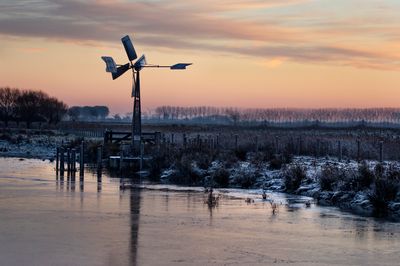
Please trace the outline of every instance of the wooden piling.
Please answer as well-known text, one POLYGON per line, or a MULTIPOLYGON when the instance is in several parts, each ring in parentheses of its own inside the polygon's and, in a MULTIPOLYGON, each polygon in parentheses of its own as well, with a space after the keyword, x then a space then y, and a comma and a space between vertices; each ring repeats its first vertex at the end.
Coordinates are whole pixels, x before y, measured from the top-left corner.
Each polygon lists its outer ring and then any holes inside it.
POLYGON ((63 176, 64 174, 64 166, 65 168, 64 162, 65 158, 64 160, 64 149, 62 146, 60 149, 60 175, 63 176))
POLYGON ((382 162, 383 162, 383 141, 380 141, 379 144, 379 161, 382 162))
POLYGON ((120 168, 120 171, 122 171, 123 167, 123 151, 120 151, 120 166, 119 164, 120 168))
POLYGON ((102 148, 100 145, 97 149, 97 169, 100 170, 102 169, 102 148))
POLYGON ((57 147, 56 150, 56 171, 58 175, 59 167, 59 151, 60 153, 59 149, 61 148, 57 147))
POLYGON ((174 142, 174 133, 171 133, 171 143, 173 146, 174 142))
POLYGON ((84 175, 84 141, 82 141, 80 147, 80 176, 83 177, 84 175))
POLYGON ((340 163, 342 160, 342 144, 340 140, 338 142, 338 159, 340 163))
POLYGON ((357 161, 360 162, 361 158, 361 141, 359 138, 357 141, 357 161))
POLYGON ((71 160, 72 166, 71 168, 73 169, 71 169, 74 174, 76 171, 76 150, 74 149, 72 149, 71 160))
POLYGON ((71 155, 70 152, 70 148, 67 148, 67 173, 70 173, 71 169, 70 156, 71 155))

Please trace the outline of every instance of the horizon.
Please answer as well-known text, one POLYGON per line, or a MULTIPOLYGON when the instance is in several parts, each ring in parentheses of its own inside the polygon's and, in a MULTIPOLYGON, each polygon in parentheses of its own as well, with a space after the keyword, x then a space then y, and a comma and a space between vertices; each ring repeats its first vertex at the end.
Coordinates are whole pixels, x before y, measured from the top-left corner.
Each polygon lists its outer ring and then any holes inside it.
POLYGON ((107 105, 114 114, 131 112, 133 102, 130 97, 131 79, 126 75, 113 82, 100 57, 104 55, 113 56, 118 64, 128 62, 119 38, 129 34, 134 42, 138 55, 145 54, 150 64, 173 64, 177 62, 193 62, 186 71, 148 70, 142 72, 142 103, 144 111, 165 105, 180 106, 207 106, 274 109, 279 108, 315 109, 344 108, 399 108, 400 60, 400 38, 398 34, 400 3, 392 0, 376 1, 333 1, 319 0, 224 1, 217 3, 191 0, 183 3, 175 0, 153 1, 149 2, 113 0, 91 1, 26 0, 17 2, 7 1, 0 3, 0 35, 2 39, 0 71, 4 74, 1 86, 41 90, 64 101, 69 105, 107 105))

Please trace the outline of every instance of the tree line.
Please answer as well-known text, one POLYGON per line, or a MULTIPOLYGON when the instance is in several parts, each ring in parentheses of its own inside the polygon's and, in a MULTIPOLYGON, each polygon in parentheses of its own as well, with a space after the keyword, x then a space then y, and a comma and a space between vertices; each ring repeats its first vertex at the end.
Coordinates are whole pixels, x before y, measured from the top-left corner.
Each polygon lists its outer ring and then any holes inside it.
POLYGON ((170 106, 160 106, 155 109, 153 113, 153 117, 160 120, 171 120, 192 119, 201 118, 213 120, 217 118, 221 119, 225 118, 234 123, 239 122, 288 122, 309 121, 332 122, 346 122, 355 121, 378 122, 387 122, 400 123, 400 108, 331 108, 311 109, 289 108, 247 108, 221 107, 199 106, 190 107, 170 106))
POLYGON ((106 106, 73 106, 68 109, 68 115, 71 121, 87 121, 100 120, 104 120, 109 114, 109 108, 106 106))
POLYGON ((0 87, 0 119, 7 127, 10 122, 15 122, 18 124, 21 122, 25 122, 27 127, 29 128, 33 122, 44 122, 50 124, 57 124, 67 112, 68 108, 66 104, 54 97, 49 96, 47 93, 41 91, 25 90, 21 90, 16 88, 0 87))

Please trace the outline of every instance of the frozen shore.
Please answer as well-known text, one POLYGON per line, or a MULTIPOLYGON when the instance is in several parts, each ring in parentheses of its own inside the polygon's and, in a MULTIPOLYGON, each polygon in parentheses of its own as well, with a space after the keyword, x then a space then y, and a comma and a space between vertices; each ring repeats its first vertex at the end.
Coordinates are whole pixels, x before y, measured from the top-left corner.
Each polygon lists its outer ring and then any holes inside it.
MULTIPOLYGON (((285 165, 280 169, 274 170, 270 168, 268 163, 255 164, 248 160, 238 162, 231 167, 225 167, 224 162, 213 161, 209 168, 205 170, 198 167, 195 162, 192 165, 194 174, 203 177, 205 186, 212 185, 217 185, 214 179, 219 177, 222 168, 229 178, 227 187, 245 187, 259 189, 261 195, 263 190, 273 192, 283 192, 310 197, 314 198, 317 204, 328 206, 336 206, 343 210, 349 211, 364 216, 379 216, 398 221, 400 221, 400 191, 399 187, 400 165, 398 162, 388 162, 378 163, 375 161, 369 161, 361 163, 354 161, 348 160, 340 162, 335 158, 318 158, 302 156, 293 157, 293 161, 285 165), (383 203, 388 205, 382 207, 375 202, 371 202, 378 185, 372 182, 379 182, 371 180, 371 184, 365 186, 354 188, 358 178, 364 178, 357 176, 361 166, 366 167, 372 176, 377 168, 381 168, 389 174, 395 174, 393 184, 397 193, 394 197, 383 203), (297 168, 301 168, 304 172, 304 176, 298 186, 292 190, 288 188, 285 180, 287 175, 297 175, 292 171, 297 168), (332 187, 329 189, 321 187, 321 179, 327 169, 337 169, 342 176, 331 176, 330 178, 337 178, 340 180, 332 180, 332 187), (382 210, 376 208, 386 208, 382 210)), ((162 172, 161 180, 166 183, 171 182, 176 174, 177 170, 172 167, 162 172)), ((382 198, 387 197, 383 193, 382 198)))
MULTIPOLYGON (((294 157, 292 161, 275 170, 271 166, 271 162, 255 162, 251 155, 246 160, 238 161, 228 166, 225 161, 215 160, 207 167, 199 167, 195 159, 190 162, 190 170, 183 175, 196 175, 199 184, 206 186, 253 188, 260 189, 260 197, 262 190, 277 192, 283 192, 312 197, 319 205, 335 206, 351 212, 366 216, 375 216, 380 207, 370 200, 376 191, 376 176, 369 184, 361 186, 355 184, 359 175, 360 165, 357 161, 347 160, 338 163, 337 158, 318 158, 302 156, 294 157), (287 175, 297 175, 289 171, 296 167, 301 167, 304 174, 296 187, 289 189, 285 181, 287 175), (329 177, 330 173, 326 174, 326 169, 335 169, 340 173, 332 173, 330 186, 321 188, 321 176, 329 177)), ((33 158, 52 161, 55 157, 56 147, 61 145, 62 141, 68 141, 68 137, 56 135, 28 135, 19 134, 0 138, 0 157, 10 157, 33 158)), ((390 175, 393 182, 389 184, 396 186, 395 195, 387 199, 383 199, 384 209, 384 216, 395 220, 400 220, 400 190, 399 186, 400 172, 400 162, 384 162, 379 164, 375 161, 369 161, 364 164, 373 175, 378 168, 390 175)), ((174 164, 163 170, 160 178, 163 183, 178 183, 175 176, 179 170, 174 164)))

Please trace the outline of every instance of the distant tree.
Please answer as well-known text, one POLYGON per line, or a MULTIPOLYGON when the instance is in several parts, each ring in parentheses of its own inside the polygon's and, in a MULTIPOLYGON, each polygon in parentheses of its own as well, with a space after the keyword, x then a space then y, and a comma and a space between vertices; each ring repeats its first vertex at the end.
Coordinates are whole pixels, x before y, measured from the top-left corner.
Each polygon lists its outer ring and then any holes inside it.
POLYGON ((70 120, 75 121, 77 121, 79 117, 80 113, 80 107, 76 106, 73 106, 68 109, 67 113, 70 118, 70 120))
POLYGON ((22 121, 26 123, 27 128, 30 128, 32 122, 37 121, 43 121, 44 119, 41 112, 41 104, 44 103, 44 99, 49 97, 44 92, 38 91, 22 91, 22 93, 17 97, 16 102, 16 114, 18 118, 22 121))
POLYGON ((49 98, 49 97, 42 99, 41 108, 41 114, 49 124, 58 124, 67 112, 68 108, 66 104, 53 97, 49 98))
POLYGON ((20 90, 16 89, 12 89, 8 87, 4 87, 6 88, 0 88, 0 116, 1 122, 2 120, 7 128, 8 126, 9 121, 15 120, 16 110, 16 105, 17 99, 21 93, 20 90))
POLYGON ((96 108, 97 113, 96 117, 101 119, 104 120, 109 114, 109 108, 106 106, 94 106, 95 110, 96 108))

